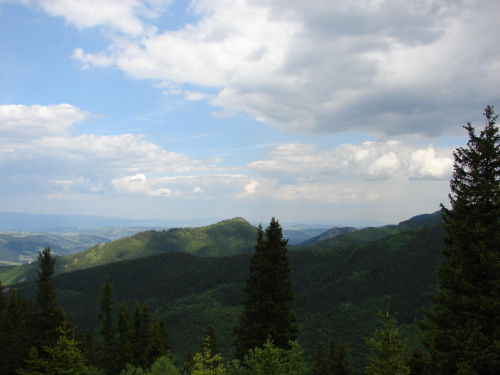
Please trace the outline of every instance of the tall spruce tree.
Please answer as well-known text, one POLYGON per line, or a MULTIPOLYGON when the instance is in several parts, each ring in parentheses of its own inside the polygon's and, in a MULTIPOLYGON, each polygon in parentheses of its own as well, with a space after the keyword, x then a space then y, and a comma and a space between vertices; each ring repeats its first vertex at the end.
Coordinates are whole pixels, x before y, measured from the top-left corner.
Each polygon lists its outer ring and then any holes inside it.
POLYGON ((270 337, 278 348, 289 349, 289 341, 296 339, 297 334, 296 319, 291 309, 293 300, 289 275, 290 271, 287 249, 287 240, 283 238, 282 229, 278 221, 273 217, 269 225, 264 232, 261 225, 258 229, 257 241, 255 252, 250 261, 249 270, 249 275, 246 281, 245 293, 244 310, 240 318, 239 326, 235 328, 237 357, 241 360, 248 351, 256 347, 262 347, 266 341, 270 337))
POLYGON ((118 361, 123 368, 127 363, 132 363, 133 355, 133 348, 132 344, 133 334, 133 327, 131 321, 131 315, 129 310, 125 302, 122 302, 119 307, 117 327, 117 335, 118 335, 116 343, 117 355, 118 361))
POLYGON ((59 336, 58 328, 64 325, 66 319, 63 309, 59 306, 58 301, 56 288, 52 278, 54 271, 56 260, 52 255, 50 247, 48 245, 37 257, 40 268, 36 282, 38 287, 35 297, 33 316, 31 321, 32 327, 33 340, 32 345, 36 346, 40 350, 43 346, 51 347, 55 345, 59 336))
POLYGON ((450 210, 441 205, 446 233, 445 243, 447 246, 443 250, 444 259, 438 267, 439 290, 430 298, 433 304, 430 310, 425 311, 425 321, 419 323, 424 331, 424 341, 430 352, 434 373, 445 374, 500 374, 500 161, 500 137, 495 122, 497 118, 494 114, 493 107, 489 106, 485 109, 486 123, 485 127, 478 136, 469 122, 465 128, 469 136, 468 146, 458 148, 454 153, 454 168, 451 183, 450 210))
POLYGON ((104 284, 101 287, 101 293, 97 300, 100 307, 100 311, 99 315, 100 321, 99 333, 101 338, 101 355, 100 364, 101 368, 106 369, 109 373, 113 373, 119 365, 116 360, 116 350, 115 329, 113 321, 113 310, 115 304, 113 300, 113 289, 108 276, 106 276, 104 284))
POLYGON ((338 343, 333 339, 332 339, 330 347, 330 356, 332 364, 333 374, 336 375, 349 375, 353 372, 350 366, 350 361, 348 357, 348 350, 344 340, 341 338, 338 343))

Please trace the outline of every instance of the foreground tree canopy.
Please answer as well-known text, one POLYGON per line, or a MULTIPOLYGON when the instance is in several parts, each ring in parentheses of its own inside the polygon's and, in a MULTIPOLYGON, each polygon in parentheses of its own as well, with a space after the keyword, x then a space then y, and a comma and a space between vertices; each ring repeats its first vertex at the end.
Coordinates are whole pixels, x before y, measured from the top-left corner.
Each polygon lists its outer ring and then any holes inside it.
POLYGON ((464 127, 468 132, 469 140, 466 147, 460 147, 453 153, 455 159, 450 198, 451 210, 442 206, 447 247, 443 251, 445 259, 438 268, 439 291, 431 299, 433 303, 432 309, 426 312, 426 321, 421 324, 425 332, 424 341, 429 349, 435 373, 444 374, 500 374, 500 191, 499 187, 500 175, 500 137, 495 122, 498 116, 494 115, 493 107, 489 106, 485 109, 486 125, 478 136, 470 123, 464 127))

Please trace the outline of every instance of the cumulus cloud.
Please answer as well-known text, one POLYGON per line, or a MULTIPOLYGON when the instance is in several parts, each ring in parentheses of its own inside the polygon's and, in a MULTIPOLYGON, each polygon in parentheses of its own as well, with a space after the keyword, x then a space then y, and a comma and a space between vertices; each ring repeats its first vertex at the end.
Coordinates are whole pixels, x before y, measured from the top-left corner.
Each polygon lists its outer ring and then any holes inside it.
POLYGON ((269 150, 265 157, 243 165, 224 168, 218 165, 225 159, 197 160, 187 155, 166 150, 149 140, 143 135, 125 134, 96 136, 76 129, 75 123, 93 118, 93 114, 67 104, 49 106, 22 106, 0 105, 0 125, 2 145, 0 163, 3 173, 2 191, 11 193, 21 189, 33 192, 42 192, 51 202, 87 199, 91 196, 114 197, 141 197, 157 199, 207 200, 216 199, 220 202, 237 199, 238 205, 257 200, 266 207, 272 207, 274 201, 296 205, 300 202, 339 205, 351 204, 355 206, 379 201, 388 202, 396 198, 400 200, 409 194, 432 206, 435 202, 423 193, 431 188, 447 190, 452 164, 451 149, 441 147, 416 147, 401 141, 367 142, 359 144, 342 144, 336 147, 322 148, 315 145, 298 143, 280 144, 269 150))
POLYGON ((0 128, 2 144, 0 163, 4 172, 6 184, 9 179, 17 179, 21 176, 31 179, 34 188, 40 188, 46 183, 59 193, 79 192, 94 193, 108 193, 114 191, 122 193, 145 194, 149 196, 170 196, 179 194, 161 186, 155 187, 146 175, 186 174, 220 170, 216 160, 211 160, 210 165, 181 153, 169 151, 147 140, 144 135, 126 134, 97 136, 93 134, 80 133, 74 128, 75 123, 87 120, 94 115, 68 104, 47 106, 0 105, 0 128))
POLYGON ((453 167, 453 158, 449 157, 437 156, 434 148, 431 146, 426 149, 415 150, 411 154, 409 160, 409 174, 411 178, 420 178, 443 179, 449 179, 451 176, 451 171, 453 167))
POLYGON ((62 16, 69 23, 80 29, 95 27, 103 27, 106 31, 113 30, 127 35, 136 36, 140 35, 148 30, 147 24, 143 22, 142 18, 151 19, 158 17, 160 12, 165 10, 172 1, 167 1, 149 0, 144 1, 136 0, 108 0, 104 1, 96 0, 39 0, 35 3, 50 15, 55 16, 62 16))
POLYGON ((170 82, 178 87, 188 100, 207 99, 207 94, 202 91, 190 93, 183 85, 206 87, 219 91, 209 102, 215 107, 214 117, 231 116, 243 111, 259 121, 264 121, 290 132, 336 133, 350 129, 378 135, 417 134, 436 136, 460 130, 458 126, 469 112, 500 98, 498 85, 500 52, 490 46, 497 42, 487 20, 500 14, 500 3, 494 0, 450 1, 432 0, 410 3, 400 0, 366 1, 315 1, 311 4, 300 1, 222 1, 203 0, 193 1, 187 9, 195 20, 176 29, 161 30, 154 22, 163 10, 155 2, 134 0, 105 2, 91 1, 85 3, 80 1, 41 1, 41 7, 50 14, 65 17, 67 22, 78 27, 103 27, 118 32, 102 34, 109 40, 108 49, 101 51, 74 50, 73 58, 84 66, 117 67, 136 79, 153 79, 170 82))
POLYGON ((173 193, 170 189, 166 188, 155 188, 148 180, 145 174, 141 173, 131 176, 125 176, 118 178, 113 179, 112 183, 115 188, 116 192, 122 193, 138 195, 146 195, 152 197, 171 197, 175 195, 182 195, 182 192, 173 193))
POLYGON ((432 146, 424 149, 398 141, 391 140, 384 142, 365 142, 359 145, 349 144, 343 144, 335 148, 323 150, 314 145, 304 144, 289 144, 279 145, 269 152, 265 160, 260 160, 249 163, 248 168, 259 172, 264 176, 288 175, 297 181, 317 181, 334 176, 338 179, 345 179, 355 176, 359 176, 366 180, 385 180, 397 178, 428 179, 450 179, 453 162, 450 148, 444 148, 437 150, 432 146))
POLYGON ((38 138, 48 136, 55 136, 67 133, 72 128, 74 124, 88 119, 92 116, 89 112, 83 111, 69 104, 61 104, 48 106, 34 105, 30 106, 22 105, 0 105, 0 130, 2 138, 38 138))

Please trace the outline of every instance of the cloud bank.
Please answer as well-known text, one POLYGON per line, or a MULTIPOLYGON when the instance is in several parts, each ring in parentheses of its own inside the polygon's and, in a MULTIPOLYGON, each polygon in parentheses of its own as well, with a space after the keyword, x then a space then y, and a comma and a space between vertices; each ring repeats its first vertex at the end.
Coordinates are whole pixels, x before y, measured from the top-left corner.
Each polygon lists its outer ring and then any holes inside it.
POLYGON ((22 182, 26 189, 46 191, 47 196, 53 199, 73 194, 99 194, 194 199, 249 199, 262 198, 281 201, 304 200, 335 202, 344 199, 374 199, 367 184, 362 182, 393 181, 396 188, 401 180, 406 183, 412 179, 445 181, 450 178, 452 165, 451 148, 419 148, 399 141, 367 142, 358 145, 344 144, 324 150, 310 144, 280 144, 269 151, 263 158, 238 167, 223 167, 224 160, 220 159, 214 164, 192 158, 184 154, 166 150, 146 139, 144 135, 129 134, 101 136, 79 132, 74 124, 89 120, 96 116, 68 104, 47 106, 0 105, 0 131, 2 135, 1 164, 4 174, 4 191, 22 182))

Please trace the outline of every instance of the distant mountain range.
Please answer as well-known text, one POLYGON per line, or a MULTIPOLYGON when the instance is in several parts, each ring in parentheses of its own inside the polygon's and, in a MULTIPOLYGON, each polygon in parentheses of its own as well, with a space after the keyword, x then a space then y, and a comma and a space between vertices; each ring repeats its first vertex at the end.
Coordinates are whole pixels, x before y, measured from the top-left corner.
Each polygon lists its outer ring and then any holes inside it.
POLYGON ((84 215, 60 215, 34 214, 11 212, 0 212, 0 231, 15 231, 34 232, 38 231, 46 233, 57 233, 70 231, 74 231, 74 228, 89 228, 112 227, 142 227, 151 228, 192 227, 210 224, 221 220, 219 219, 168 220, 142 220, 84 215))
MULTIPOLYGON (((70 239, 52 235, 14 236, 10 234, 0 234, 0 260, 6 264, 13 263, 16 255, 21 260, 31 263, 45 246, 51 246, 55 255, 60 255, 56 268, 56 273, 75 271, 131 259, 139 258, 161 253, 184 252, 200 256, 227 256, 254 251, 257 228, 242 218, 234 218, 207 226, 191 228, 176 228, 140 231, 141 227, 118 232, 122 238, 113 241, 109 239, 109 228, 104 229, 108 237, 92 235, 78 236, 78 241, 74 237, 70 239), (94 245, 82 252, 82 246, 89 243, 94 245)), ((397 225, 392 225, 379 228, 366 228, 361 230, 351 227, 330 229, 303 242, 290 249, 314 249, 344 246, 373 241, 399 232, 406 229, 420 226, 440 220, 439 213, 420 215, 397 225)), ((25 264, 20 267, 13 268, 0 268, 0 279, 4 285, 17 282, 33 280, 36 276, 35 265, 25 264)), ((299 230, 300 235, 311 234, 324 229, 311 229, 299 230)), ((288 230, 289 235, 295 231, 288 230)))
MULTIPOLYGON (((59 256, 68 255, 83 251, 93 246, 109 242, 149 230, 160 230, 172 228, 195 228, 202 225, 193 226, 197 221, 165 220, 135 220, 79 215, 48 215, 0 212, 0 266, 18 265, 34 261, 40 252, 45 246, 50 245, 54 254, 59 256)), ((283 230, 284 237, 288 238, 290 246, 300 244, 307 240, 311 243, 318 240, 312 238, 322 234, 331 227, 324 225, 295 224, 283 230)), ((198 220, 198 224, 204 222, 198 220)))
POLYGON ((356 228, 352 227, 346 227, 342 228, 332 228, 325 232, 317 236, 311 238, 299 244, 302 245, 308 245, 317 242, 323 241, 340 235, 347 234, 351 233, 357 230, 356 228))

